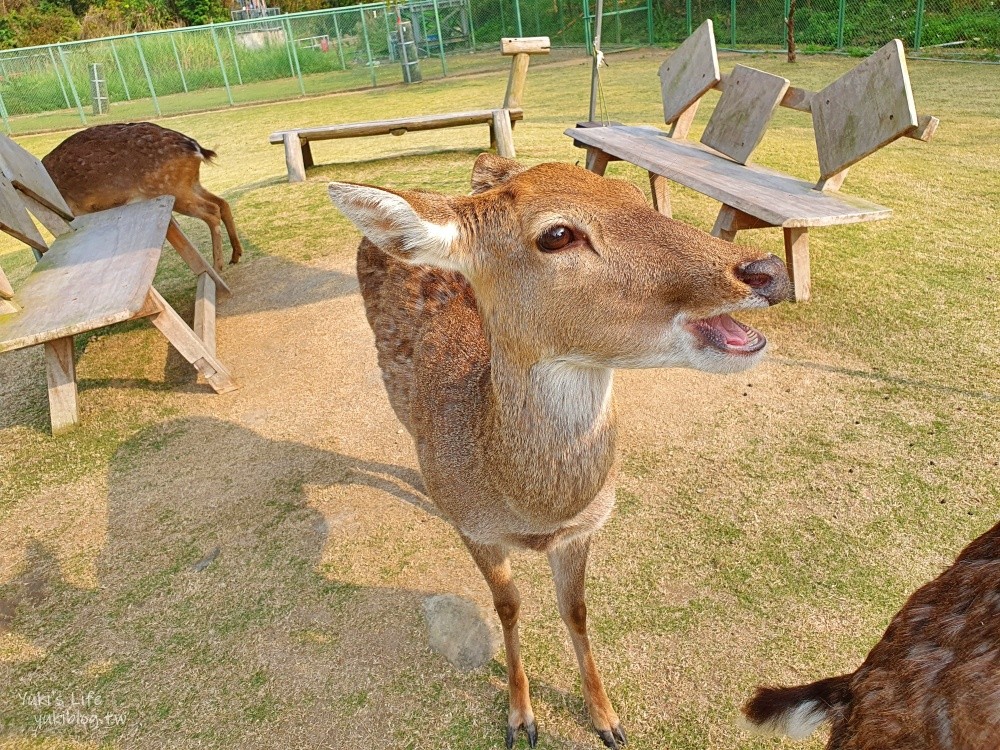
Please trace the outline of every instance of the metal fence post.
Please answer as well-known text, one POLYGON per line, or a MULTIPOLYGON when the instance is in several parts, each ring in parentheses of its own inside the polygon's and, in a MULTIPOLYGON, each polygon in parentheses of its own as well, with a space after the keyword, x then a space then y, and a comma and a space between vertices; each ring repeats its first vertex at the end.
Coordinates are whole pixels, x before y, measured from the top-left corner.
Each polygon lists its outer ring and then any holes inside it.
POLYGON ((390 61, 394 59, 392 52, 393 45, 392 32, 390 25, 389 9, 387 3, 383 3, 383 13, 385 22, 385 26, 387 46, 387 51, 390 61))
POLYGON ((520 0, 514 0, 516 25, 519 38, 524 36, 522 25, 520 2, 520 0))
POLYGON ((306 95, 303 78, 297 52, 297 46, 292 32, 291 23, 287 18, 285 20, 286 32, 289 43, 294 65, 295 72, 297 76, 301 95, 306 95))
POLYGON ((836 48, 841 51, 844 46, 844 33, 846 9, 846 0, 840 0, 838 10, 838 27, 836 48))
POLYGON ((134 34, 134 38, 140 60, 147 82, 156 115, 161 116, 161 112, 149 69, 141 44, 138 34, 134 34))
POLYGON ((0 97, 0 117, 2 117, 5 129, 9 136, 12 132, 10 124, 8 112, 1 94, 0 97))
POLYGON ((220 69, 223 77, 224 86, 226 90, 228 100, 230 105, 234 105, 234 102, 228 77, 225 67, 215 28, 213 24, 211 27, 211 33, 218 60, 220 65, 220 69))
POLYGON ((593 56, 594 52, 593 46, 592 25, 590 13, 590 4, 589 0, 583 0, 583 16, 584 26, 585 46, 588 56, 593 56))
POLYGON ((59 52, 61 62, 78 110, 82 123, 86 125, 87 123, 86 117, 67 63, 64 50, 61 45, 56 45, 59 52))
POLYGON ((438 4, 438 0, 433 0, 433 4, 436 27, 438 40, 439 52, 442 67, 443 75, 447 77, 448 73, 445 56, 438 4))
POLYGON ((788 35, 787 31, 788 27, 788 20, 791 8, 791 0, 784 0, 784 12, 785 28, 786 32, 782 35, 785 40, 785 51, 787 55, 788 49, 788 35))
POLYGON ((730 31, 731 41, 731 47, 735 48, 737 43, 736 42, 737 33, 736 28, 736 10, 737 4, 736 0, 731 0, 731 27, 730 31))
POLYGON ((647 0, 647 19, 648 41, 649 46, 654 44, 654 24, 652 4, 652 0, 647 0))
POLYGON ((923 20, 925 0, 917 0, 914 39, 914 43, 913 48, 915 52, 920 52, 923 20))
POLYGON ((56 62, 52 47, 50 45, 49 49, 49 53, 54 72, 62 92, 67 109, 71 109, 71 105, 66 88, 56 62))
POLYGON ((371 74, 372 87, 377 87, 377 82, 375 70, 373 63, 365 15, 365 11, 362 7, 360 11, 361 15, 362 27, 368 64, 371 74))
POLYGON ((176 60, 183 88, 185 93, 188 93, 188 88, 178 50, 174 36, 174 33, 169 33, 174 55, 176 60))
POLYGON ((226 29, 229 43, 239 84, 242 85, 243 81, 240 66, 237 58, 236 51, 232 34, 231 27, 227 25, 226 29))
POLYGON ((341 34, 337 17, 337 12, 333 12, 333 19, 335 31, 337 39, 337 46, 342 70, 346 70, 346 63, 343 48, 341 34))
POLYGON ((127 100, 131 100, 130 92, 117 50, 113 40, 109 40, 113 56, 115 60, 116 64, 125 94, 127 100))

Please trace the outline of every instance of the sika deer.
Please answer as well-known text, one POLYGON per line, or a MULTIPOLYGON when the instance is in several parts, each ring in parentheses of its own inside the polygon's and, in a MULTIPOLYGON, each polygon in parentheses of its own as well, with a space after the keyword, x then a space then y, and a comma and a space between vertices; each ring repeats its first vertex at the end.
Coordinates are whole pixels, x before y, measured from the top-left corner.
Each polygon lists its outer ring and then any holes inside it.
POLYGON ((513 160, 480 155, 474 168, 472 197, 446 197, 435 193, 392 191, 364 185, 330 183, 331 199, 365 234, 358 251, 358 276, 387 391, 395 413, 414 438, 428 494, 456 528, 488 582, 503 627, 510 695, 506 743, 511 747, 520 728, 534 747, 537 733, 517 632, 520 597, 512 579, 508 552, 519 547, 546 553, 553 573, 560 613, 568 628, 581 671, 583 692, 592 722, 605 744, 614 749, 627 738, 604 688, 587 638, 584 578, 591 536, 606 522, 614 504, 616 420, 612 396, 613 368, 688 366, 712 372, 741 372, 762 360, 765 337, 729 317, 729 312, 767 307, 786 298, 790 284, 782 263, 657 214, 635 186, 567 165, 544 164, 527 170, 513 160))
POLYGON ((856 672, 797 687, 761 687, 743 709, 751 728, 798 739, 807 736, 826 720, 833 724, 826 750, 996 750, 1000 745, 1000 522, 969 545, 950 568, 913 594, 894 618, 882 638, 856 672))
POLYGON ((75 215, 96 212, 139 200, 170 194, 175 197, 174 211, 204 220, 211 230, 214 268, 220 272, 223 265, 221 223, 225 224, 232 248, 231 263, 236 264, 243 253, 229 203, 204 189, 199 182, 200 165, 215 158, 216 154, 184 134, 146 122, 95 126, 76 133, 68 138, 41 160, 75 215))

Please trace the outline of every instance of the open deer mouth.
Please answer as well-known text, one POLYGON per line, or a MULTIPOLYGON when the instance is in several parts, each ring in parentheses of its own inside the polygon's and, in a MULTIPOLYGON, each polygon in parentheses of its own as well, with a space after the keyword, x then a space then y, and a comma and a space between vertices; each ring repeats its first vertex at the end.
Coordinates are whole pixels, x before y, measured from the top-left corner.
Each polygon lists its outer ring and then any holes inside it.
POLYGON ((764 348, 767 342, 766 338, 757 330, 725 314, 693 321, 686 324, 686 328, 698 338, 703 344, 724 352, 728 354, 752 354, 758 352, 764 348))

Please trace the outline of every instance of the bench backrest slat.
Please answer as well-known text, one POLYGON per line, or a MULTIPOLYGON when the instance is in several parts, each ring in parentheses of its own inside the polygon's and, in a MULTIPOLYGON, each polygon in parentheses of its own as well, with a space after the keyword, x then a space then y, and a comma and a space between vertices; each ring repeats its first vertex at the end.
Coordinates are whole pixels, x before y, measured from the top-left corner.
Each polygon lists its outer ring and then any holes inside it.
POLYGON ((721 78, 714 36, 714 29, 711 19, 707 19, 661 65, 659 71, 665 123, 674 124, 686 110, 697 104, 702 95, 715 86, 721 78))
POLYGON ((39 159, 35 157, 8 137, 0 135, 0 171, 14 186, 69 222, 74 218, 72 212, 39 159))
POLYGON ((811 107, 822 181, 830 178, 884 146, 916 128, 919 123, 913 99, 902 43, 894 40, 812 97, 811 107))
POLYGON ((0 176, 0 230, 27 244, 40 252, 45 252, 48 247, 30 216, 13 184, 5 176, 0 176))
POLYGON ((701 139, 702 143, 728 156, 738 163, 746 164, 754 150, 762 139, 773 113, 789 87, 789 81, 784 78, 738 64, 729 75, 723 93, 712 114, 701 139))
POLYGON ((13 288, 3 271, 0 267, 0 300, 9 300, 13 298, 14 294, 13 288))

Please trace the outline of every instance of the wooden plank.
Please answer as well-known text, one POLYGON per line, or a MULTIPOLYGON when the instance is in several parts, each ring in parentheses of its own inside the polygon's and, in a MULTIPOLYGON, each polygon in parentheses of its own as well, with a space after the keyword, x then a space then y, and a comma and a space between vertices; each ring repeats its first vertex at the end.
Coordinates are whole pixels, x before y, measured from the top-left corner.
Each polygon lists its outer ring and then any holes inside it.
POLYGON ((28 194, 18 191, 20 198, 27 209, 55 238, 70 230, 70 223, 60 215, 50 209, 37 201, 28 194))
POLYGON ((516 157, 516 153, 514 145, 511 121, 508 115, 508 110, 503 109, 495 110, 492 122, 492 129, 497 146, 497 152, 500 156, 512 159, 516 157))
POLYGON ((212 278, 207 274, 202 274, 198 279, 194 313, 194 333, 201 339, 209 353, 214 356, 216 352, 216 286, 212 278))
POLYGON ((884 219, 891 215, 891 209, 855 197, 816 191, 811 183, 756 165, 741 165, 719 155, 700 144, 673 140, 662 131, 646 127, 612 126, 603 128, 571 128, 564 132, 571 138, 691 188, 774 226, 794 227, 834 225, 884 219))
POLYGON ((175 349, 205 377, 211 387, 218 393, 224 393, 236 390, 238 386, 225 366, 208 349, 206 345, 154 288, 150 286, 148 304, 159 309, 150 318, 151 322, 161 331, 175 349))
POLYGON ((503 103, 503 108, 517 108, 521 106, 531 56, 526 53, 519 53, 514 56, 508 80, 508 84, 503 103))
POLYGON ((935 134, 940 122, 938 118, 930 115, 920 116, 917 128, 913 131, 906 134, 909 137, 926 142, 935 134))
POLYGON ((814 131, 820 165, 820 179, 827 179, 919 126, 909 80, 902 43, 897 39, 884 46, 860 64, 817 93, 812 102, 814 131))
POLYGON ((786 263, 788 274, 794 289, 794 298, 796 302, 805 302, 811 299, 810 261, 808 247, 808 228, 785 228, 783 231, 786 256, 786 263))
POLYGON ((706 19, 662 64, 659 69, 665 123, 673 123, 686 110, 699 100, 701 96, 716 85, 721 79, 716 49, 712 19, 706 19))
POLYGON ((305 168, 302 150, 302 143, 299 136, 294 133, 286 133, 284 139, 284 148, 288 179, 290 183, 303 182, 306 178, 305 168))
MULTIPOLYGON (((494 109, 473 111, 411 117, 388 120, 341 124, 276 132, 269 135, 269 141, 273 144, 284 143, 286 134, 292 133, 307 141, 392 134, 393 130, 416 131, 492 123, 494 109)), ((511 122, 523 119, 523 110, 519 108, 509 109, 511 122)))
POLYGON ((602 176, 605 174, 607 166, 612 159, 610 155, 602 150, 594 148, 588 148, 586 160, 586 169, 598 175, 602 176))
POLYGON ((45 342, 44 347, 51 426, 53 436, 64 433, 77 425, 79 421, 73 339, 69 336, 45 342))
POLYGON ((20 312, 20 308, 11 300, 0 298, 0 315, 6 315, 20 312))
POLYGON ((230 288, 211 264, 205 260, 180 228, 175 219, 171 217, 166 234, 166 239, 182 258, 196 276, 207 274, 213 279, 218 290, 220 297, 229 297, 232 293, 230 288))
POLYGON ((741 65, 736 65, 728 77, 726 87, 712 114, 701 139, 702 143, 728 156, 738 163, 746 164, 754 150, 761 141, 775 109, 787 90, 789 83, 787 79, 741 65))
POLYGON ((28 213, 17 191, 9 180, 4 176, 0 176, 0 230, 10 235, 43 253, 49 248, 28 213))
POLYGON ((738 231, 774 226, 757 218, 725 204, 720 209, 718 216, 711 232, 713 236, 732 241, 738 231))
POLYGON ((5 177, 13 183, 15 187, 31 196, 36 200, 68 221, 74 219, 71 211, 39 159, 35 157, 8 137, 0 134, 0 169, 5 177))
POLYGON ((668 181, 663 177, 653 172, 648 172, 650 186, 653 205, 654 209, 662 215, 668 218, 672 218, 672 209, 670 197, 668 181))
POLYGON ((521 53, 530 54, 549 54, 550 50, 550 38, 547 36, 538 36, 536 37, 510 38, 502 38, 500 43, 502 55, 507 56, 516 55, 521 53))
POLYGON ((14 295, 14 290, 8 279, 0 267, 0 299, 11 300, 14 295))
POLYGON ((142 310, 155 273, 173 204, 172 195, 82 216, 73 222, 74 231, 58 238, 18 291, 17 298, 23 309, 20 313, 0 318, 0 352, 21 348, 72 335, 130 319, 142 310))

